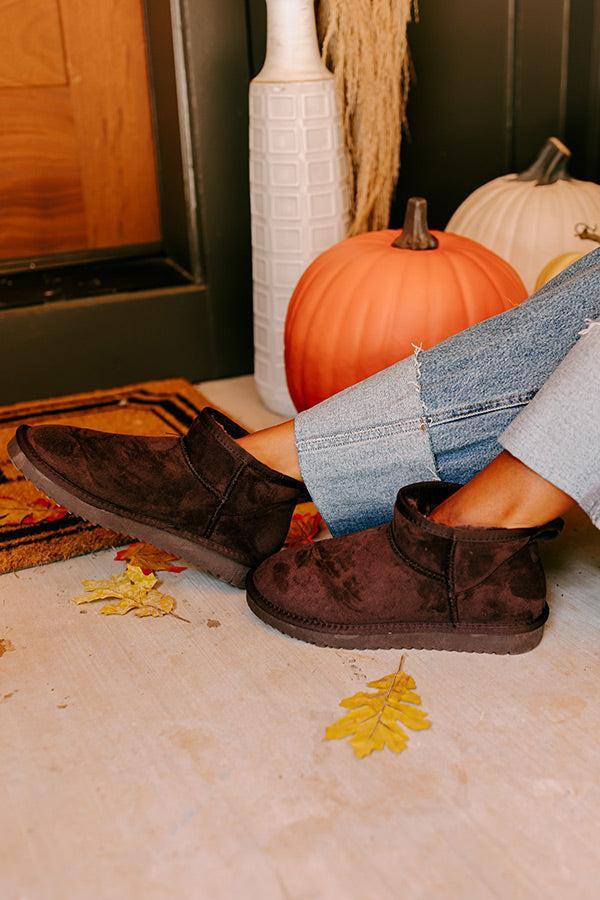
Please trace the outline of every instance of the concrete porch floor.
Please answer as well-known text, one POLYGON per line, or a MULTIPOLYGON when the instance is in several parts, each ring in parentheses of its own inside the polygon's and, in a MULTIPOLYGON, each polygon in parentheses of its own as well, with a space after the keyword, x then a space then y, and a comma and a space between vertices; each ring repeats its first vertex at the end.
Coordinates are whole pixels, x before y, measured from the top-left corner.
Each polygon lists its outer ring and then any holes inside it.
MULTIPOLYGON (((600 535, 581 514, 547 553, 551 614, 542 645, 531 653, 516 658, 409 650, 405 659, 433 723, 429 731, 411 734, 408 749, 398 757, 387 750, 358 761, 344 742, 324 742, 323 729, 340 715, 339 700, 398 667, 399 651, 355 652, 320 649, 281 636, 252 617, 241 592, 191 568, 178 575, 161 573, 164 590, 173 594, 188 624, 169 617, 153 620, 100 616, 95 606, 79 608, 69 602, 86 578, 106 578, 122 569, 109 551, 0 577, 0 635, 15 646, 0 658, 0 894, 4 900, 70 900, 74 898, 248 898, 262 900, 329 898, 596 898, 600 873, 598 810, 600 806, 600 597, 600 535)), ((261 408, 250 377, 201 385, 204 394, 252 427, 264 427, 277 419, 261 408)))

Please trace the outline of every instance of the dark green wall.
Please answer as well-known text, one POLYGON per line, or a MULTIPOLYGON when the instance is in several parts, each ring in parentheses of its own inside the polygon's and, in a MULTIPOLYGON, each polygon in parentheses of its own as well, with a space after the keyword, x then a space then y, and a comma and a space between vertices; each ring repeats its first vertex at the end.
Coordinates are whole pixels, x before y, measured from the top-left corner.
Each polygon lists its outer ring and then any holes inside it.
MULTIPOLYGON (((524 168, 549 134, 562 138, 573 150, 572 174, 599 181, 600 109, 600 0, 420 0, 420 22, 410 25, 409 38, 415 71, 408 112, 410 133, 403 143, 400 179, 390 221, 400 225, 406 197, 420 193, 429 199, 431 225, 443 227, 458 204, 477 186, 498 175, 524 168)), ((250 65, 257 72, 264 54, 265 0, 247 0, 250 28, 250 65)))
POLYGON ((563 139, 573 151, 572 174, 598 181, 599 177, 600 67, 600 2, 594 0, 461 0, 422 0, 420 22, 409 27, 416 77, 411 94, 408 111, 410 134, 403 147, 400 179, 392 214, 392 224, 400 224, 406 197, 416 192, 429 197, 432 224, 443 227, 458 204, 476 187, 493 177, 526 167, 546 137, 553 134, 563 139))

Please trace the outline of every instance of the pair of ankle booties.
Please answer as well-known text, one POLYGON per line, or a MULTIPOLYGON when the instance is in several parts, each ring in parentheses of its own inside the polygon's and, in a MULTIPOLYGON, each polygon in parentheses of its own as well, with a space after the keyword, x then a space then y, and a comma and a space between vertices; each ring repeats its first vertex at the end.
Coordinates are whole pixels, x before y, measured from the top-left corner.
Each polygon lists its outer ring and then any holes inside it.
POLYGON ((249 606, 260 619, 288 635, 320 645, 352 649, 409 648, 518 653, 532 649, 540 642, 548 615, 545 577, 537 546, 538 540, 553 537, 560 531, 560 519, 540 528, 519 529, 453 528, 433 523, 427 515, 459 486, 442 482, 417 483, 399 490, 391 522, 358 533, 281 551, 296 503, 309 499, 303 483, 274 471, 247 453, 235 440, 247 433, 218 411, 206 407, 183 437, 146 437, 109 434, 68 426, 20 426, 8 449, 14 463, 36 485, 65 508, 91 522, 153 544, 246 591, 249 606))

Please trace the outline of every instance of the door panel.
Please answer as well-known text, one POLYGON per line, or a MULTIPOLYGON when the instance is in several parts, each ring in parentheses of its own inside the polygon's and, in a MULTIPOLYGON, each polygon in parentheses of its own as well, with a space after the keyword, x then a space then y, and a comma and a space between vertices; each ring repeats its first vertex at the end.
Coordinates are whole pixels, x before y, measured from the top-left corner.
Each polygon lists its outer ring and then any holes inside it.
POLYGON ((81 174, 88 225, 88 246, 94 248, 156 241, 160 238, 154 148, 141 0, 61 0, 67 60, 74 117, 80 143, 81 174))
POLYGON ((152 243, 160 239, 155 154, 146 55, 142 0, 0 0, 0 117, 0 259, 26 257, 71 251, 152 243))
POLYGON ((51 85, 64 85, 67 80, 59 12, 57 0, 0 0, 0 32, 2 48, 0 55, 0 88, 51 85))
POLYGON ((11 90, 0 90, 0 202, 0 257, 18 257, 78 249, 87 244, 87 228, 80 173, 78 140, 73 119, 69 88, 65 86, 11 90))

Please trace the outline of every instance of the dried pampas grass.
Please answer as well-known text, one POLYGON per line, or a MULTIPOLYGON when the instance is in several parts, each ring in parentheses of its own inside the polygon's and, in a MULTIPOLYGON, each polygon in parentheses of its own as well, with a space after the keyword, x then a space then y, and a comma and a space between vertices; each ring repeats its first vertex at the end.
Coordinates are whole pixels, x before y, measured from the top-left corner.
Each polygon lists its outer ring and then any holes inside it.
POLYGON ((410 75, 410 60, 406 34, 408 21, 417 14, 417 0, 320 0, 318 10, 318 26, 324 60, 334 72, 339 103, 342 114, 351 179, 353 214, 349 235, 387 227, 391 202, 398 175, 402 131, 405 124, 410 75))

